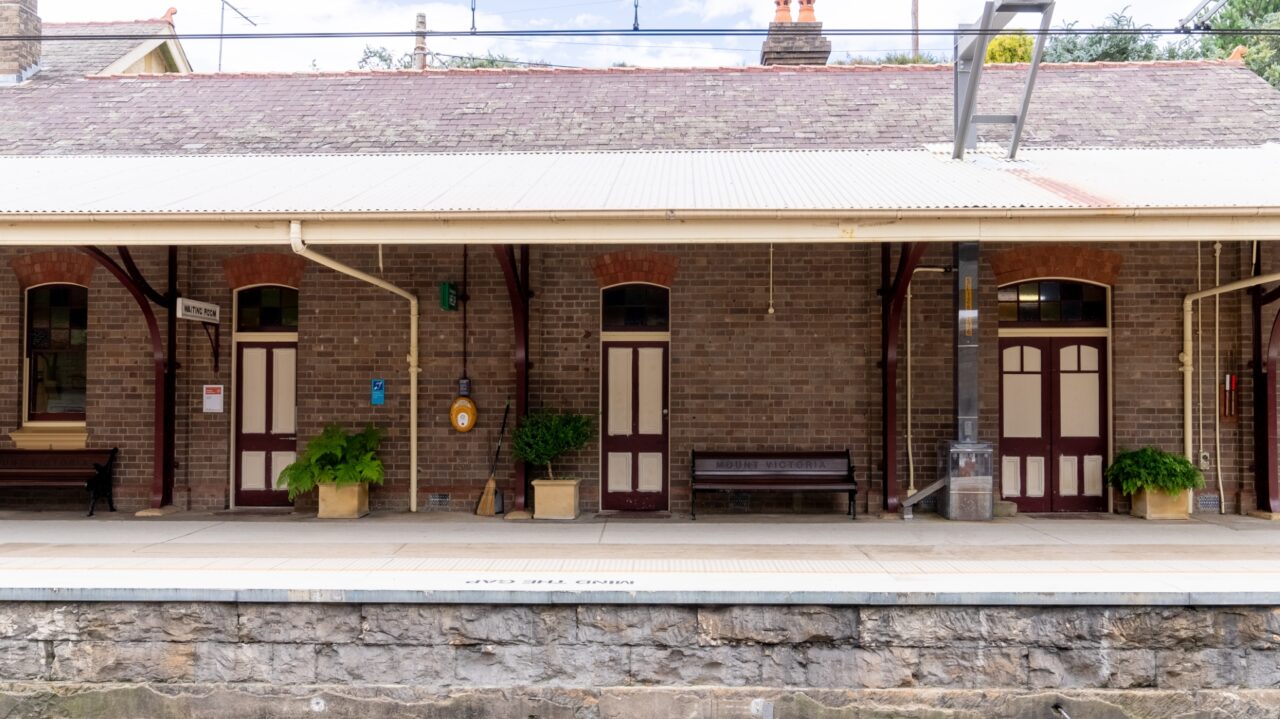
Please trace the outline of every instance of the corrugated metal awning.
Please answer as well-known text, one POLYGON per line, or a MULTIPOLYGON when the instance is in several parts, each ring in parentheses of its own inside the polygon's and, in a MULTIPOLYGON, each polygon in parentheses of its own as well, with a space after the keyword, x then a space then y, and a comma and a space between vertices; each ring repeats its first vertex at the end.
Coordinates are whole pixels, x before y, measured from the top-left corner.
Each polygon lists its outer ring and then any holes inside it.
POLYGON ((964 161, 953 161, 946 150, 929 148, 907 151, 744 151, 245 156, 76 156, 0 157, 0 215, 243 215, 284 216, 298 214, 484 214, 676 212, 745 213, 775 211, 784 213, 907 210, 1105 210, 1111 208, 1280 208, 1280 144, 1243 148, 1207 149, 1029 149, 1015 162, 979 153, 964 161))

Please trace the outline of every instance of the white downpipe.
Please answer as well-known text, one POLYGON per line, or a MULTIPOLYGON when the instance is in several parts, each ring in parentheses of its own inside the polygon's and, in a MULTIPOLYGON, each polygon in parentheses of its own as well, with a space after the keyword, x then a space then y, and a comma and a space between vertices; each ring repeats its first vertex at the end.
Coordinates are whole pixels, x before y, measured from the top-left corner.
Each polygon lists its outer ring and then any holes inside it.
MULTIPOLYGON (((1221 401, 1222 393, 1219 388, 1222 381, 1220 362, 1221 358, 1220 341, 1220 296, 1215 296, 1214 321, 1214 437, 1215 446, 1214 466, 1219 498, 1219 514, 1225 514, 1225 493, 1222 475, 1222 455, 1220 431, 1221 427, 1221 401)), ((1214 247, 1215 273, 1215 285, 1220 283, 1222 242, 1215 242, 1214 247)))
POLYGON ((1236 291, 1280 281, 1280 273, 1272 273, 1230 283, 1213 288, 1186 295, 1183 301, 1183 347, 1179 357, 1183 378, 1184 440, 1184 456, 1194 463, 1193 384, 1193 367, 1192 358, 1194 353, 1193 328, 1194 303, 1200 300, 1236 291))
POLYGON ((295 220, 290 222, 290 244, 295 253, 332 270, 386 290, 407 300, 410 304, 410 348, 408 357, 410 388, 410 512, 417 512, 418 477, 418 390, 420 369, 419 360, 419 300, 415 295, 397 286, 344 264, 308 248, 303 238, 301 221, 295 220))
MULTIPOLYGON (((908 283, 905 306, 906 320, 905 342, 906 348, 906 445, 908 460, 909 484, 907 497, 916 494, 913 440, 913 391, 912 368, 913 360, 912 325, 912 289, 914 282, 908 283)), ((914 272, 918 273, 922 272, 945 273, 947 269, 939 267, 917 267, 914 272)))

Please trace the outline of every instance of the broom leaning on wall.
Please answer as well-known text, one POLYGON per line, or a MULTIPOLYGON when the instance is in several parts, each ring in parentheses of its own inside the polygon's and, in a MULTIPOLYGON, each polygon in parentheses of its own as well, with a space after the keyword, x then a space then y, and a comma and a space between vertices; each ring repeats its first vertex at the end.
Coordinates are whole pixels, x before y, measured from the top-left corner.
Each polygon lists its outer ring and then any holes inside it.
POLYGON ((505 407, 496 449, 491 465, 491 469, 475 513, 479 516, 495 517, 496 467, 499 459, 510 407, 510 400, 508 400, 505 407))

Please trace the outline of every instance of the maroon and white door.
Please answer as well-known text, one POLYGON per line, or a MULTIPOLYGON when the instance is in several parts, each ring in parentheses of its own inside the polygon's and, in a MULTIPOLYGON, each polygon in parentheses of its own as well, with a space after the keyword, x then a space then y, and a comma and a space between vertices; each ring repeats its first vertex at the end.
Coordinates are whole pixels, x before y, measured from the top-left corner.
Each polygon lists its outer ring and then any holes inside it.
POLYGON ((237 346, 236 383, 237 388, 235 426, 236 452, 234 465, 235 487, 235 505, 239 507, 290 506, 287 492, 276 487, 280 471, 295 460, 297 455, 296 414, 296 390, 297 342, 239 342, 237 346))
POLYGON ((1104 338, 1059 337, 1001 338, 1000 383, 1001 428, 1000 447, 1001 495, 1017 504, 1021 512, 1106 512, 1106 490, 1103 475, 1108 449, 1107 400, 1107 346, 1104 338))
POLYGON ((669 493, 669 421, 668 398, 669 370, 669 342, 606 342, 602 344, 603 362, 601 449, 601 507, 605 510, 632 511, 664 511, 668 509, 669 493))

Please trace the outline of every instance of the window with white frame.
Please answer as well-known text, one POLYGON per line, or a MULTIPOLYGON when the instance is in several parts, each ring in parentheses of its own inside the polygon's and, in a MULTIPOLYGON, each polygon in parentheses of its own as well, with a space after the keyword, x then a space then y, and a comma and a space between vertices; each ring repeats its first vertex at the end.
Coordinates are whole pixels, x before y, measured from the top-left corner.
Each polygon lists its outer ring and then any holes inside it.
POLYGON ((77 285, 54 284, 34 287, 27 290, 26 301, 25 351, 28 421, 84 421, 87 393, 88 289, 77 285))

